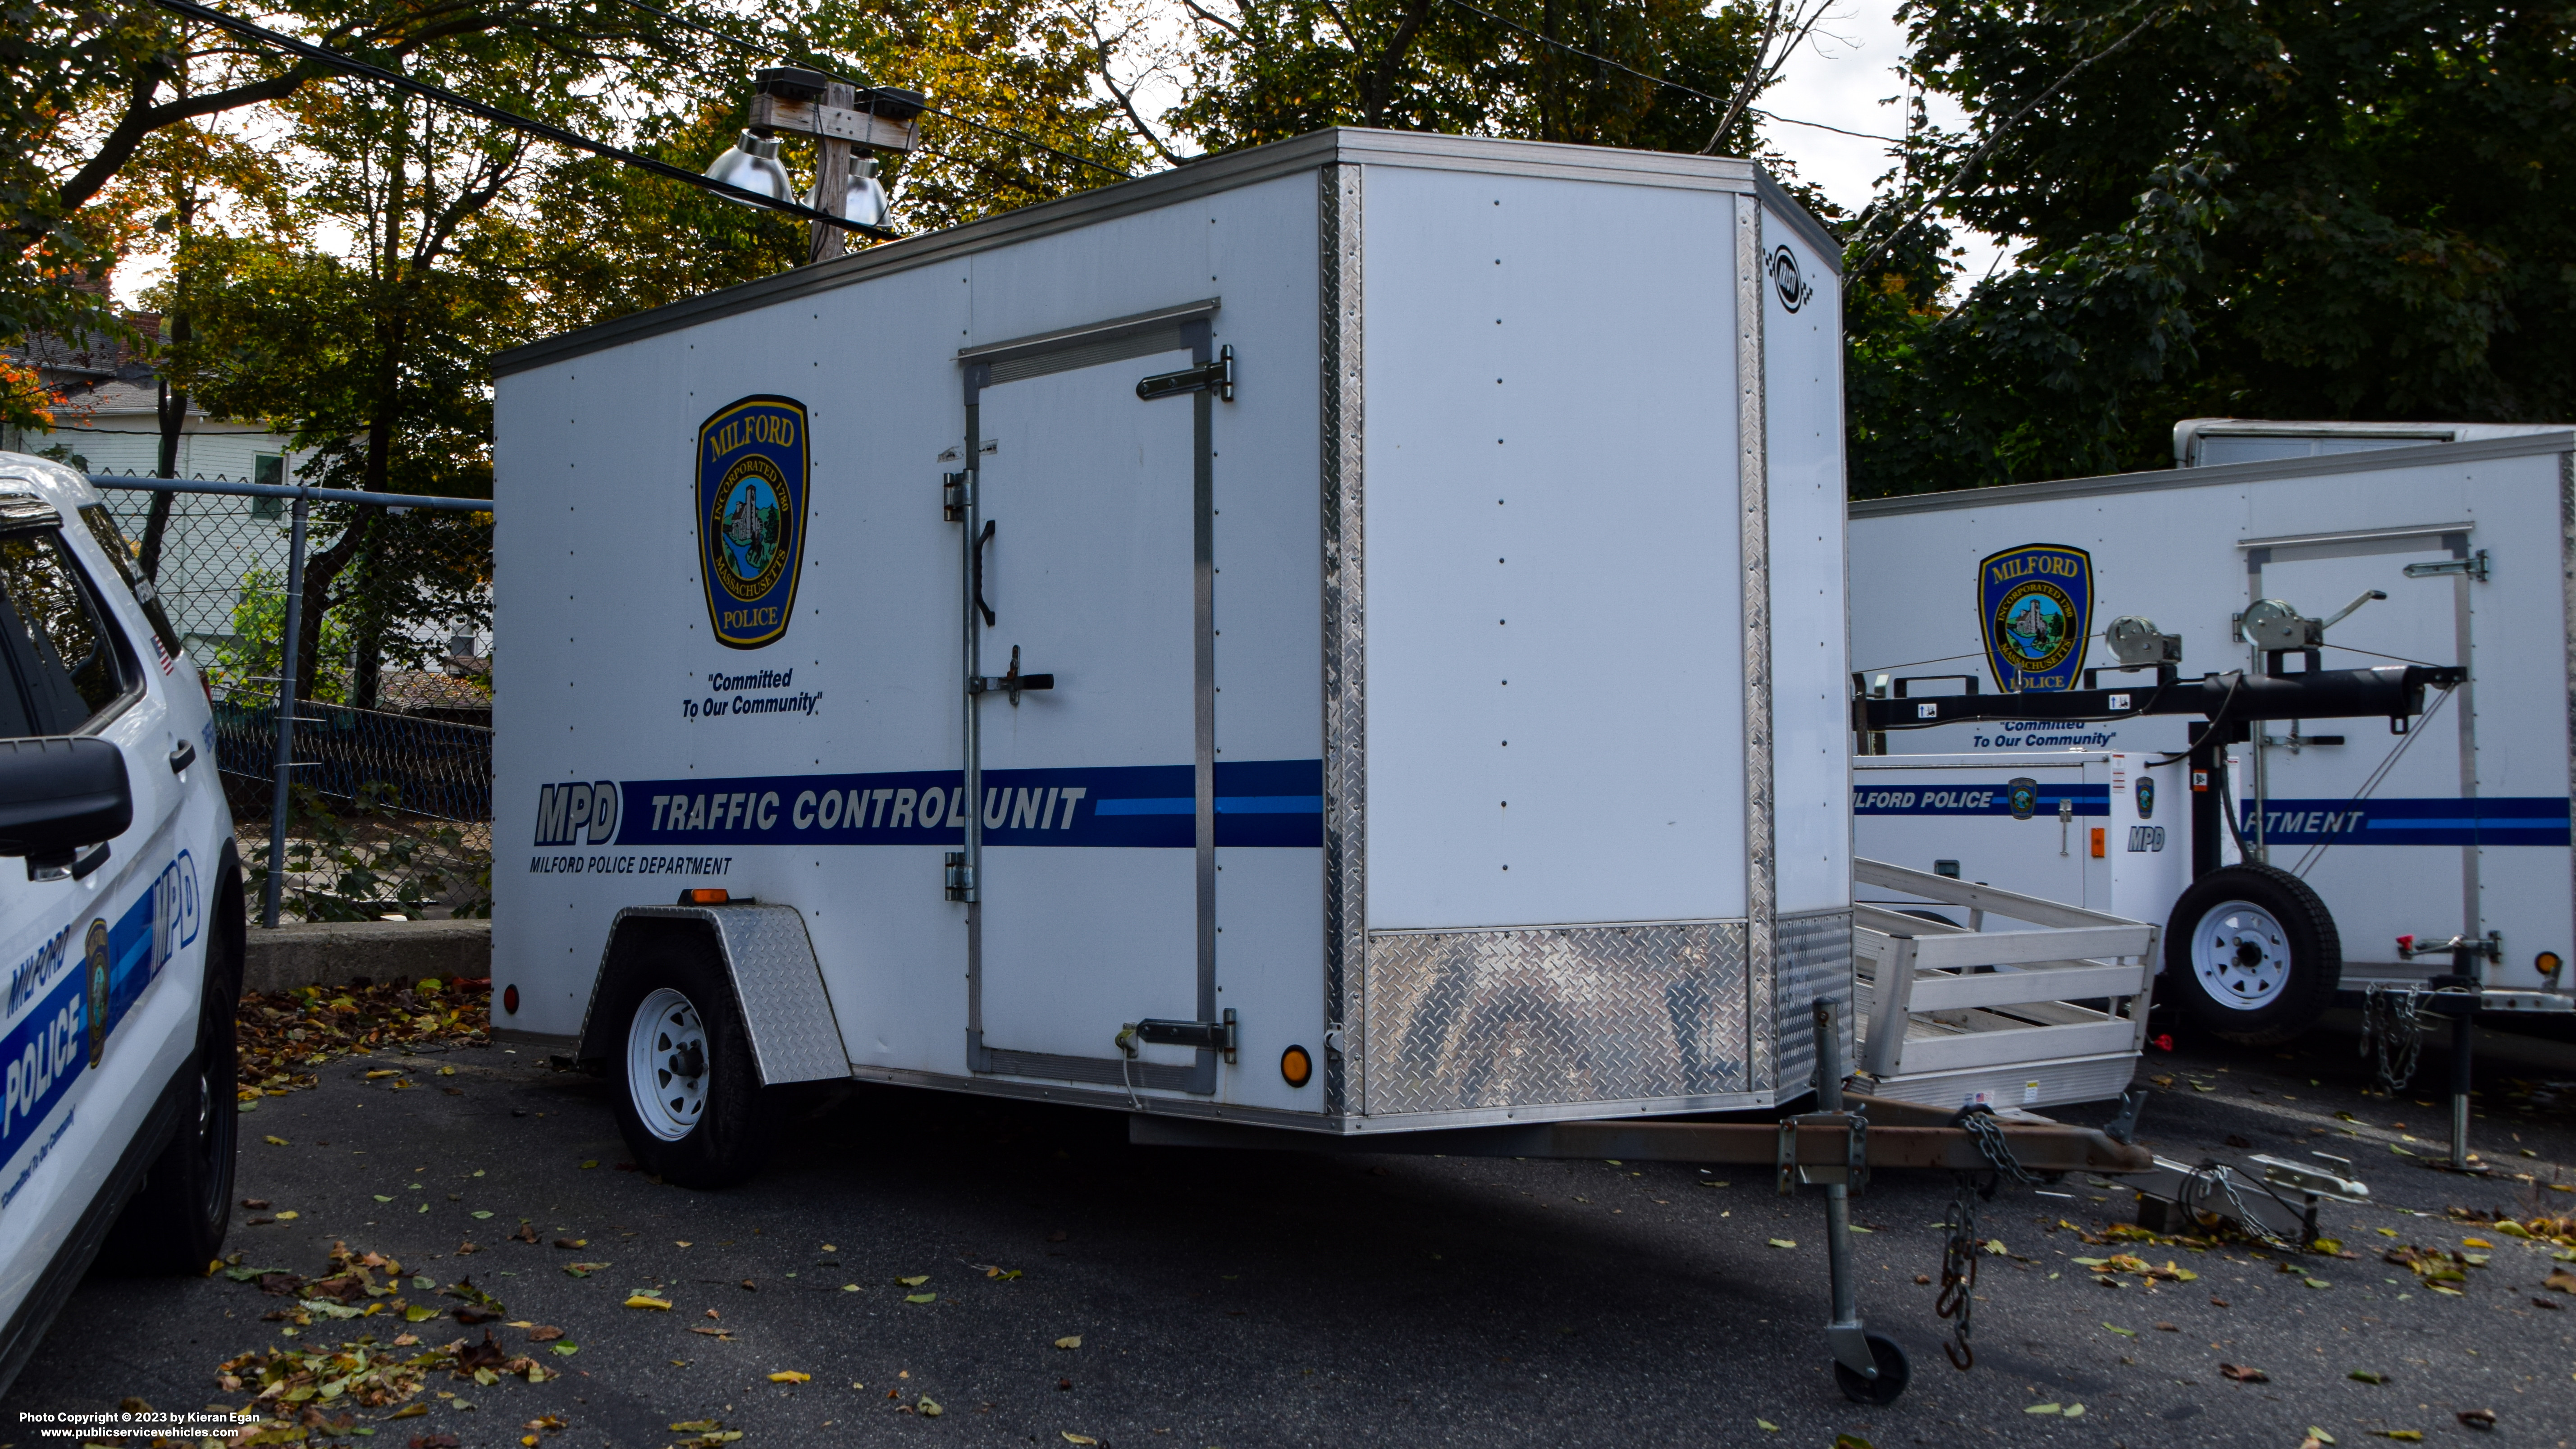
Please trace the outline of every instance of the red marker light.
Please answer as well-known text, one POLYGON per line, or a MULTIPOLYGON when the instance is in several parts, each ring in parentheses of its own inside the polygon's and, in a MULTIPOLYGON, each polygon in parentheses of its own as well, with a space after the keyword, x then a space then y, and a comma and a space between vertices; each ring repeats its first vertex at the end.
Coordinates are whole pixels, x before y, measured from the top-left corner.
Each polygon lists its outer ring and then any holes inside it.
POLYGON ((502 1002, 506 1013, 515 1015, 519 1008, 519 990, 514 984, 505 988, 502 997, 502 1002))

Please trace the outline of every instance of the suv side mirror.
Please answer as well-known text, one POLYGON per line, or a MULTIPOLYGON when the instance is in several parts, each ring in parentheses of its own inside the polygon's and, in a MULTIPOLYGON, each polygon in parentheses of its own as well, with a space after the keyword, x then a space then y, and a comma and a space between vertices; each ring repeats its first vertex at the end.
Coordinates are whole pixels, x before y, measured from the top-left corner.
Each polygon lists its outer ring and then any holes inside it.
POLYGON ((132 795, 123 753, 111 742, 93 736, 0 740, 0 856, 24 856, 30 880, 77 879, 92 872, 109 857, 106 842, 128 829, 133 819, 132 795))

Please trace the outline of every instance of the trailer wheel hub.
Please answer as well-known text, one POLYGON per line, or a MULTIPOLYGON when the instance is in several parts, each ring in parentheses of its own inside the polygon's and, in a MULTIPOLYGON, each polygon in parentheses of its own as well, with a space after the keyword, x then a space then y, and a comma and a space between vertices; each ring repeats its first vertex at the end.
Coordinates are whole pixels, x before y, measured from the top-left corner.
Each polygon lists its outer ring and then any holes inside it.
POLYGON ((708 1048, 703 1020, 686 995, 669 988, 657 988, 640 1003, 630 1025, 628 1053, 630 1091, 639 1117, 646 1129, 664 1141, 676 1141, 688 1135, 700 1121, 706 1105, 708 1048))
POLYGON ((2195 974, 2211 1000, 2234 1009, 2252 1010, 2267 1006, 2281 994, 2290 976, 2292 960, 2286 932, 2270 913, 2246 901, 2222 901, 2203 914, 2190 945, 2195 974))

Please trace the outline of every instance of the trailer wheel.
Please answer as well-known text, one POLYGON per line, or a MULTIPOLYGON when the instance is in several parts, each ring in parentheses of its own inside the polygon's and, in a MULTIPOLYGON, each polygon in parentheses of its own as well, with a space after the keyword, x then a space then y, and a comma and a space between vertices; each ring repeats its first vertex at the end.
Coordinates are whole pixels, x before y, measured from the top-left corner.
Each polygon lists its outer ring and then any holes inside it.
POLYGON ((690 1188, 721 1188, 745 1181, 763 1165, 774 1140, 776 1107, 771 1090, 764 1089, 729 983, 721 970, 686 941, 655 942, 624 974, 620 996, 625 1032, 617 1063, 623 1089, 615 1095, 620 1132, 642 1168, 663 1179, 690 1188))
POLYGON ((1870 1331, 1864 1336, 1879 1374, 1875 1379, 1865 1378, 1838 1360, 1832 1366, 1837 1385, 1846 1398, 1856 1403, 1883 1406, 1895 1403, 1910 1383, 1910 1360, 1903 1348, 1887 1335, 1876 1331, 1870 1331))
POLYGON ((2165 943, 2165 974, 2186 1017, 2223 1040, 2243 1045, 2271 1045, 2289 1041, 2306 1031, 2331 1002, 2342 972, 2339 935, 2327 907, 2302 880, 2274 866, 2246 863, 2220 869, 2194 883, 2182 895, 2169 920, 2165 943))

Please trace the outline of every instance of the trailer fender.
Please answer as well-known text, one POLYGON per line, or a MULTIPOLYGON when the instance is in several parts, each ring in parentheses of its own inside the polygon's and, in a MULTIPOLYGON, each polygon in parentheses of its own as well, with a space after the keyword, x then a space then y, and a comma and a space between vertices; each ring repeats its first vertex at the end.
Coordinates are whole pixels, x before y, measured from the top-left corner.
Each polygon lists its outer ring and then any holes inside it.
POLYGON ((586 1011, 575 1059, 585 1064, 608 1061, 620 1048, 625 1023, 602 1020, 599 1008, 608 986, 649 942, 681 934, 703 940, 721 963, 751 1043, 764 1086, 848 1077, 849 1066, 829 994, 800 911, 787 905, 743 905, 626 907, 614 917, 586 1011))

